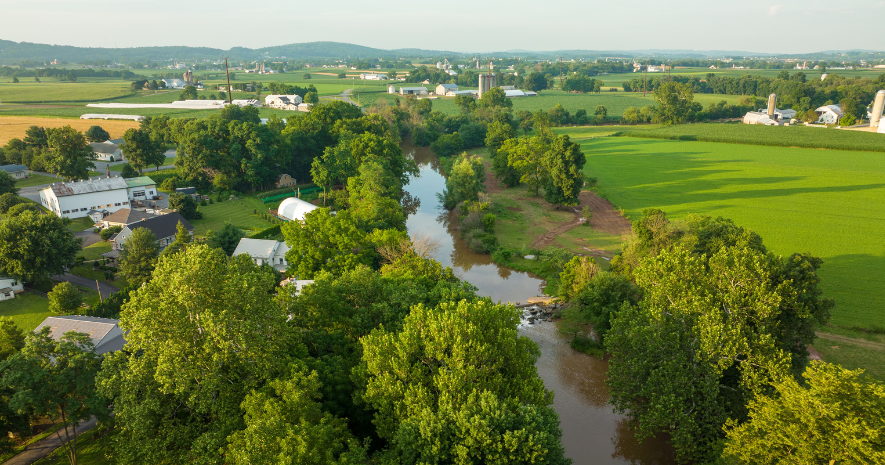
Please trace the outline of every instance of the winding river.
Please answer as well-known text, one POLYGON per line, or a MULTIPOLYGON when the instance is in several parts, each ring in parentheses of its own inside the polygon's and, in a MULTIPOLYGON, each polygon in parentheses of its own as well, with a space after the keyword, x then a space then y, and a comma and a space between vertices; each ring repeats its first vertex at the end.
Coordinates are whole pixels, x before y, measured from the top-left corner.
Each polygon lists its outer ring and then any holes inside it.
MULTIPOLYGON (((614 412, 608 403, 610 396, 606 383, 607 362, 575 351, 558 335, 554 323, 543 322, 532 325, 524 324, 520 331, 539 345, 542 354, 537 364, 537 369, 547 388, 555 392, 554 407, 559 414, 563 433, 562 441, 567 455, 577 464, 674 464, 671 447, 661 439, 650 438, 640 443, 628 427, 626 418, 614 412)), ((525 302, 528 297, 540 295, 544 284, 543 280, 530 274, 509 269, 492 262, 490 256, 471 252, 450 226, 448 213, 439 204, 436 195, 444 189, 445 181, 439 171, 438 159, 426 148, 403 145, 404 152, 415 160, 420 170, 419 175, 412 178, 406 190, 421 202, 416 213, 410 216, 407 223, 410 234, 421 234, 438 241, 440 245, 435 258, 445 266, 450 266, 459 277, 475 285, 480 295, 490 296, 494 301, 511 302, 525 302)))

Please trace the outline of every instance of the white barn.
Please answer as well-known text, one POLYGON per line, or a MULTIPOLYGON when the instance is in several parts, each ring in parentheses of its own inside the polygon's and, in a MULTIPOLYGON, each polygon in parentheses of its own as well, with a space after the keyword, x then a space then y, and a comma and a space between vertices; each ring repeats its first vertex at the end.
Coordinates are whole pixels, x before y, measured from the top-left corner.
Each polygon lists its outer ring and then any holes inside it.
POLYGON ((839 105, 827 105, 817 108, 815 111, 819 116, 818 122, 825 124, 837 124, 843 115, 843 111, 839 105))
POLYGON ((127 183, 122 177, 111 177, 69 182, 54 183, 48 187, 40 191, 40 199, 42 205, 60 217, 75 218, 89 216, 89 212, 94 211, 110 214, 122 208, 129 208, 130 197, 127 183))
POLYGON ((290 221, 303 221, 306 214, 318 208, 318 207, 310 203, 294 197, 290 197, 283 201, 278 208, 278 215, 283 218, 290 221))
POLYGON ((283 242, 272 240, 242 238, 239 243, 233 254, 235 256, 242 254, 248 254, 255 264, 260 266, 266 264, 273 266, 278 271, 284 272, 288 265, 285 256, 289 249, 288 245, 283 242))
POLYGON ((424 87, 400 87, 399 91, 400 95, 429 95, 428 90, 424 87))
POLYGON ((450 92, 457 92, 459 89, 458 85, 454 84, 439 84, 435 90, 435 95, 446 95, 450 92))

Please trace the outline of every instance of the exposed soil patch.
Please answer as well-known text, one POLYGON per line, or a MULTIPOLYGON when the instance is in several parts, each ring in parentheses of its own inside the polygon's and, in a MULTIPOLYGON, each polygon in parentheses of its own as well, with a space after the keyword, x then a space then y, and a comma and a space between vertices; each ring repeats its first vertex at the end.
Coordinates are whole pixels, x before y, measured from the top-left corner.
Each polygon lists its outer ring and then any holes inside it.
POLYGON ((484 161, 485 168, 486 172, 486 177, 485 182, 486 192, 490 194, 494 193, 498 193, 504 190, 499 181, 495 176, 490 162, 484 161))
POLYGON ((517 207, 506 207, 507 210, 514 212, 522 212, 523 210, 517 207))
POLYGON ((574 212, 575 216, 572 221, 542 235, 534 240, 531 247, 540 249, 550 245, 559 236, 582 224, 584 220, 581 215, 581 209, 588 205, 592 211, 590 226, 596 230, 615 235, 621 235, 629 233, 631 229, 631 223, 612 207, 611 203, 599 197, 594 192, 584 191, 579 194, 580 205, 576 207, 567 207, 567 209, 574 212))
POLYGON ((594 192, 584 191, 579 194, 581 208, 588 205, 592 210, 592 216, 590 225, 593 229, 615 235, 628 234, 631 230, 632 225, 630 221, 613 208, 612 204, 596 195, 594 192))

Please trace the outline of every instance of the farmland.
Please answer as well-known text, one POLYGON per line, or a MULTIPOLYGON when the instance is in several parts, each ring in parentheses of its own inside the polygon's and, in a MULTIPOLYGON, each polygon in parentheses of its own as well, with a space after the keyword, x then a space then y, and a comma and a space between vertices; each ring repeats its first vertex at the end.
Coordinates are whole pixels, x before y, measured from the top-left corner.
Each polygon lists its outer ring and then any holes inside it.
MULTIPOLYGON (((94 125, 98 125, 105 129, 111 136, 111 138, 121 138, 127 129, 139 127, 139 123, 133 121, 89 120, 54 118, 12 117, 0 116, 0 145, 4 145, 9 140, 13 138, 23 138, 26 130, 32 125, 37 125, 49 128, 56 128, 66 126, 71 126, 79 131, 84 131, 94 125)), ((0 115, 3 115, 7 106, 3 105, 0 109, 0 115)))
MULTIPOLYGON (((635 220, 645 208, 655 207, 666 211, 671 218, 678 219, 692 213, 726 217, 759 233, 771 251, 785 256, 794 252, 809 252, 824 259, 825 263, 820 271, 824 293, 836 300, 831 324, 842 328, 885 326, 885 255, 876 233, 885 219, 885 207, 880 200, 885 197, 885 159, 880 153, 755 146, 702 142, 658 140, 621 137, 604 137, 579 141, 587 157, 585 173, 599 179, 599 191, 635 220)), ((581 127, 559 130, 582 140, 581 127)))
POLYGON ((828 129, 799 126, 790 127, 735 124, 723 124, 707 123, 705 124, 689 124, 655 128, 638 127, 626 129, 620 134, 624 136, 679 140, 688 140, 788 147, 824 148, 838 150, 885 151, 885 138, 880 134, 858 131, 828 129))

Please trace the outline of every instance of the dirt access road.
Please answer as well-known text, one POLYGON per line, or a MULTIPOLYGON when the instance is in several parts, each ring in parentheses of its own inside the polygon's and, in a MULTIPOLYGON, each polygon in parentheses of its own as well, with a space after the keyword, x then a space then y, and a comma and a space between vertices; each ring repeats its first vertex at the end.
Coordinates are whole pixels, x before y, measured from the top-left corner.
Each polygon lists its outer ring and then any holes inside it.
POLYGON ((557 237, 584 223, 585 219, 581 216, 581 210, 585 207, 590 207, 592 214, 590 221, 590 227, 596 230, 610 234, 617 235, 629 234, 631 227, 631 222, 614 209, 611 203, 599 197, 594 192, 584 191, 579 194, 580 205, 573 207, 568 207, 575 215, 572 221, 542 235, 535 239, 532 244, 533 248, 541 249, 553 243, 557 237))

